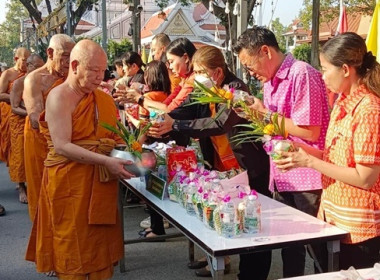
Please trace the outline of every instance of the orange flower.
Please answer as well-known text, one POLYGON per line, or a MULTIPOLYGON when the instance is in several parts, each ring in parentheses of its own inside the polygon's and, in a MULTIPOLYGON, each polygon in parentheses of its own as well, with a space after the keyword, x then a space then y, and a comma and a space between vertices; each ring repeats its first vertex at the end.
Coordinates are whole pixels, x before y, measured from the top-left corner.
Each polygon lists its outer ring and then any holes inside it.
POLYGON ((224 98, 228 100, 232 100, 233 98, 233 93, 229 91, 226 91, 224 97, 224 98))
POLYGON ((142 147, 140 143, 136 141, 134 141, 131 145, 131 149, 134 151, 142 152, 142 147))
POLYGON ((269 135, 273 135, 273 134, 275 130, 275 128, 273 124, 268 124, 264 127, 263 132, 264 134, 269 135))

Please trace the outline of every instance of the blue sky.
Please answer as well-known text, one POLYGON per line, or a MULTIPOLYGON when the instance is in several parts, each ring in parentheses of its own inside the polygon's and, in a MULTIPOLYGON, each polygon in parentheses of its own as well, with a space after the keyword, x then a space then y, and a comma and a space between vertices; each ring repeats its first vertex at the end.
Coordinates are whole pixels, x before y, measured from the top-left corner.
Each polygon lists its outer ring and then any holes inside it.
POLYGON ((0 23, 2 23, 5 19, 6 12, 5 8, 5 4, 10 0, 0 0, 0 23))
POLYGON ((271 18, 272 10, 272 1, 275 7, 273 18, 273 20, 279 17, 280 21, 283 25, 289 25, 295 17, 297 17, 302 7, 303 0, 263 0, 263 25, 268 25, 271 18))
MULTIPOLYGON (((268 25, 271 17, 271 13, 272 7, 271 3, 274 2, 275 8, 273 19, 279 17, 280 21, 283 25, 287 25, 291 23, 293 19, 297 16, 302 6, 303 0, 263 0, 263 25, 268 25)), ((2 23, 5 19, 6 12, 5 5, 9 0, 0 0, 0 23, 2 23)))

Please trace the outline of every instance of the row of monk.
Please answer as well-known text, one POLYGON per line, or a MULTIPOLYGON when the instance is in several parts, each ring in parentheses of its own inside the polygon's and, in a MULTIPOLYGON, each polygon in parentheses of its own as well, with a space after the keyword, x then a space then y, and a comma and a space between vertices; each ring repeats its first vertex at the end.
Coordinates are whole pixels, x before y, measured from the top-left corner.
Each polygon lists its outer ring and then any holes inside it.
MULTIPOLYGON (((199 138, 204 156, 213 168, 224 171, 237 166, 247 170, 251 188, 307 213, 346 230, 350 233, 341 245, 341 268, 346 269, 350 266, 367 267, 380 260, 380 97, 380 66, 373 55, 367 51, 363 39, 355 33, 345 33, 330 40, 321 51, 322 74, 309 65, 281 52, 274 34, 266 28, 254 26, 243 33, 233 47, 246 71, 263 84, 264 100, 255 99, 250 110, 260 112, 268 123, 272 123, 278 114, 283 118, 289 139, 297 149, 292 152, 283 152, 281 160, 270 159, 259 142, 238 143, 229 140, 245 128, 236 124, 248 124, 224 103, 188 106, 195 79, 208 78, 217 87, 227 86, 248 92, 248 87, 229 70, 221 50, 211 46, 196 48, 187 38, 180 38, 172 41, 164 34, 156 35, 151 47, 155 61, 148 63, 143 73, 141 58, 131 51, 121 58, 124 79, 110 87, 102 82, 107 65, 107 57, 99 45, 89 40, 83 40, 75 44, 70 37, 60 34, 52 36, 47 50, 48 60, 44 65, 31 72, 20 83, 18 77, 26 73, 25 60, 30 67, 37 63, 26 49, 18 49, 15 56, 15 67, 4 72, 0 79, 1 109, 1 159, 8 163, 12 180, 19 184, 20 198, 24 202, 25 180, 30 214, 33 224, 26 259, 35 262, 39 272, 54 271, 60 279, 108 279, 112 277, 113 266, 123 255, 123 241, 117 207, 117 181, 100 176, 106 172, 112 174, 111 178, 131 178, 131 174, 123 168, 131 162, 107 156, 110 150, 122 140, 100 124, 104 122, 116 127, 116 104, 131 102, 139 104, 142 117, 152 107, 166 112, 163 122, 149 129, 147 136, 161 142, 171 138, 185 146, 189 137, 199 138), (327 106, 326 85, 331 91, 339 94, 331 114, 327 106), (99 88, 101 84, 113 94, 114 99, 99 88), (13 172, 25 170, 24 179, 13 172), (20 121, 14 125, 14 114, 20 121)), ((271 252, 260 252, 252 254, 241 254, 238 279, 267 279, 271 263, 271 252)), ((282 251, 284 277, 304 275, 305 246, 295 246, 282 251)), ((162 218, 151 210, 151 228, 142 233, 143 237, 164 234, 162 218)), ((327 268, 327 255, 324 243, 312 247, 322 270, 327 268)), ((129 115, 129 121, 136 126, 141 122, 129 115)), ((209 276, 209 271, 205 268, 196 275, 209 276)), ((198 261, 190 267, 197 267, 203 261, 198 261)))

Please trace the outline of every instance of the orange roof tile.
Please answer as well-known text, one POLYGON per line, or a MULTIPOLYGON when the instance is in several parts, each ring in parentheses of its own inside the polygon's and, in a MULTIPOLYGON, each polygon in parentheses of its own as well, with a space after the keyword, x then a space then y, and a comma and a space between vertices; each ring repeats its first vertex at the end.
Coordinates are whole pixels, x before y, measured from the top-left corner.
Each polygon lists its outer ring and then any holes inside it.
MULTIPOLYGON (((154 35, 152 31, 156 30, 164 21, 164 19, 160 18, 158 13, 149 18, 148 20, 143 28, 142 27, 141 34, 141 38, 144 38, 149 37, 154 35)), ((170 13, 172 10, 173 9, 168 9, 164 11, 166 15, 166 19, 170 13)))
MULTIPOLYGON (((200 25, 199 27, 205 30, 215 30, 215 24, 202 24, 204 25, 200 25)), ((224 32, 225 28, 223 25, 218 24, 217 26, 218 30, 223 30, 224 32)))
POLYGON ((201 16, 205 14, 207 12, 207 8, 201 3, 198 4, 194 7, 193 18, 195 22, 199 22, 200 21, 204 19, 201 16))

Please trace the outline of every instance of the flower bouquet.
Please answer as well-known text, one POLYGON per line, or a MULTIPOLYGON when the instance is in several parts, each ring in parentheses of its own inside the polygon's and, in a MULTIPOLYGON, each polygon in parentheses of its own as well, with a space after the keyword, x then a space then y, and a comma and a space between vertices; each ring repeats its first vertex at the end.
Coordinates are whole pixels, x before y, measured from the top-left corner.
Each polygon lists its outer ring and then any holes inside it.
MULTIPOLYGON (((231 109, 232 103, 234 96, 234 88, 226 87, 222 88, 216 85, 212 79, 208 77, 198 76, 194 81, 194 90, 191 94, 191 100, 192 102, 184 106, 189 106, 197 104, 205 105, 212 104, 213 107, 216 104, 226 104, 226 107, 221 110, 217 111, 213 117, 213 121, 217 120, 226 108, 231 109)), ((207 127, 211 122, 205 125, 207 127)))
POLYGON ((281 122, 279 122, 279 113, 272 113, 272 120, 269 124, 265 119, 265 114, 251 109, 249 107, 244 101, 239 101, 238 103, 246 119, 251 123, 238 125, 240 127, 245 128, 245 130, 241 131, 236 135, 232 137, 234 142, 238 144, 253 141, 260 141, 264 142, 264 148, 269 155, 274 159, 279 159, 281 156, 277 153, 280 151, 293 151, 294 149, 292 142, 287 139, 288 134, 285 128, 285 118, 281 116, 281 122))
POLYGON ((140 129, 134 129, 125 127, 120 121, 116 121, 117 127, 111 125, 106 123, 99 124, 106 129, 116 134, 125 142, 125 146, 116 147, 116 148, 112 150, 110 156, 124 159, 133 161, 135 163, 130 165, 125 165, 125 169, 130 172, 137 176, 142 176, 148 173, 150 169, 154 168, 156 164, 156 157, 153 151, 148 149, 143 149, 140 142, 142 137, 146 134, 151 125, 150 123, 147 124, 140 129))

